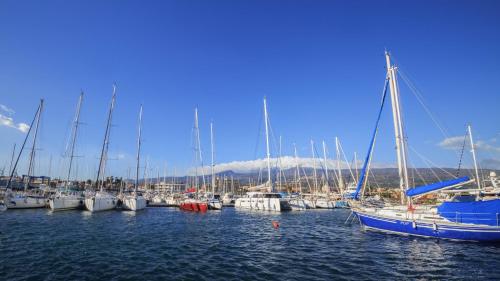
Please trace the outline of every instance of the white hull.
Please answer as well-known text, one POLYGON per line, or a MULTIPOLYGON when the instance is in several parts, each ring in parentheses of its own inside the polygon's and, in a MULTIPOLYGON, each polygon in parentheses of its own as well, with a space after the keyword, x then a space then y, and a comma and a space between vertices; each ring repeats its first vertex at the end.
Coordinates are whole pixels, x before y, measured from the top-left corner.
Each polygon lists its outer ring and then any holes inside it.
POLYGON ((318 198, 320 199, 317 199, 315 204, 316 206, 316 208, 327 209, 334 209, 335 207, 335 202, 331 201, 327 199, 322 198, 318 198))
POLYGON ((123 209, 134 211, 141 210, 145 208, 146 208, 146 200, 144 197, 140 196, 125 196, 123 199, 123 206, 122 204, 123 209))
POLYGON ((235 202, 235 208, 240 209, 256 210, 267 211, 275 211, 279 212, 283 210, 281 210, 280 198, 249 198, 243 197, 245 198, 238 198, 235 202))
POLYGON ((42 197, 36 197, 21 195, 17 195, 19 196, 11 197, 6 199, 5 204, 6 205, 8 209, 18 209, 39 208, 44 208, 46 205, 46 199, 42 197))
POLYGON ((208 205, 209 205, 209 209, 216 210, 221 210, 223 206, 222 202, 216 199, 212 200, 209 200, 208 205))
POLYGON ((298 198, 293 198, 289 200, 289 204, 292 210, 297 211, 304 211, 308 208, 307 207, 305 203, 305 200, 298 198))
POLYGON ((115 209, 117 203, 117 199, 116 197, 109 194, 103 194, 97 193, 97 194, 91 197, 86 198, 85 201, 85 205, 86 209, 92 212, 102 211, 115 209))
POLYGON ((83 197, 71 196, 66 196, 62 195, 57 197, 50 199, 49 204, 51 210, 54 211, 62 210, 79 209, 83 207, 84 203, 84 199, 83 197))
POLYGON ((307 199, 303 199, 305 205, 307 209, 314 209, 316 208, 316 204, 315 201, 307 199))

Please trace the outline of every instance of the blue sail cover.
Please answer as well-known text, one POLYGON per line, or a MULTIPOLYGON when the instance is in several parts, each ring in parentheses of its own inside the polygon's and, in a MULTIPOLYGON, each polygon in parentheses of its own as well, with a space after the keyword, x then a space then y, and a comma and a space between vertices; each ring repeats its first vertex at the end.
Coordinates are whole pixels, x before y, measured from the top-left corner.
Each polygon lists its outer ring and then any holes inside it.
POLYGON ((486 225, 495 226, 499 226, 500 212, 500 199, 493 199, 493 200, 462 202, 444 202, 437 208, 439 215, 453 222, 486 225))
POLYGON ((460 178, 449 180, 439 182, 428 185, 416 187, 406 191, 406 195, 410 197, 416 196, 428 193, 435 191, 455 185, 465 182, 470 180, 470 178, 466 176, 460 178))
POLYGON ((371 139, 367 155, 364 162, 358 182, 356 190, 352 195, 350 194, 349 194, 345 197, 356 199, 358 199, 360 191, 363 186, 366 179, 366 174, 368 165, 370 161, 375 141, 378 130, 379 123, 385 102, 386 98, 387 90, 389 79, 386 79, 386 82, 384 86, 383 94, 381 104, 373 133, 372 139, 371 139))

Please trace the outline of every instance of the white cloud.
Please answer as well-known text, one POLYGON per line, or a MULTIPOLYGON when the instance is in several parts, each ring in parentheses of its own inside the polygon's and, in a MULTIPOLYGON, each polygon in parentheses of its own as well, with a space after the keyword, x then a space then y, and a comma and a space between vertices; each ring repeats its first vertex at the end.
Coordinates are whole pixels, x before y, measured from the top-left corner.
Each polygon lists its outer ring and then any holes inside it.
POLYGON ((16 124, 14 120, 11 116, 15 114, 15 111, 7 106, 0 104, 0 126, 4 126, 16 129, 23 133, 27 133, 29 129, 29 125, 25 123, 18 123, 16 124))
POLYGON ((13 119, 14 118, 10 117, 0 114, 0 126, 4 126, 16 129, 23 133, 27 133, 27 132, 29 129, 29 125, 28 125, 24 123, 20 123, 16 124, 13 119))
MULTIPOLYGON (((258 160, 240 161, 236 161, 225 163, 215 165, 214 169, 215 173, 230 171, 241 173, 255 172, 261 170, 265 170, 267 166, 267 159, 256 159, 258 160)), ((323 169, 324 161, 318 158, 315 160, 312 158, 298 158, 297 160, 301 168, 312 168, 323 169)), ((283 156, 281 159, 281 166, 284 170, 296 167, 296 161, 294 157, 290 156, 283 156)), ((327 159, 327 166, 329 170, 337 168, 337 160, 327 159)), ((371 168, 391 168, 395 165, 388 165, 381 163, 371 163, 371 168)), ((271 168, 277 168, 279 164, 277 158, 271 158, 271 168)), ((341 169, 347 169, 348 165, 343 161, 340 162, 341 169)), ((211 170, 209 166, 205 166, 204 173, 209 174, 211 170)), ((362 165, 362 161, 358 161, 358 168, 360 169, 362 165)), ((195 170, 191 168, 187 173, 191 173, 195 170)))
MULTIPOLYGON (((445 149, 458 150, 460 150, 464 144, 464 137, 462 136, 456 136, 454 137, 450 137, 443 140, 438 144, 441 147, 445 149)), ((492 143, 490 143, 480 140, 476 141, 474 145, 477 150, 500 153, 500 147, 493 144, 490 144, 496 142, 496 139, 494 139, 489 141, 492 143)), ((470 148, 470 142, 467 138, 465 143, 466 147, 466 148, 470 148)))

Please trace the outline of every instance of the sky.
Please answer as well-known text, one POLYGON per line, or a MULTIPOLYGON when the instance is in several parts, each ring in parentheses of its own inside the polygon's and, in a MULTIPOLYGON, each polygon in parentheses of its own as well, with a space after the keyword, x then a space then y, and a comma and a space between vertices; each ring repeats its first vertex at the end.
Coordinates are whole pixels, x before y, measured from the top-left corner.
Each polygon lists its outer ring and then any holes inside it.
MULTIPOLYGON (((386 71, 384 51, 389 50, 404 79, 399 78, 411 163, 414 167, 457 167, 466 124, 472 124, 480 165, 500 169, 500 2, 494 1, 162 1, 18 1, 2 0, 0 5, 0 169, 9 167, 13 144, 20 146, 41 98, 45 101, 37 150, 36 174, 62 175, 66 173, 67 159, 64 155, 79 94, 84 92, 77 152, 75 177, 88 178, 96 173, 113 83, 117 84, 117 96, 110 142, 108 174, 125 175, 135 164, 138 113, 140 105, 144 106, 143 127, 142 170, 148 158, 150 174, 167 167, 167 174, 183 174, 193 166, 192 132, 195 106, 199 108, 200 132, 204 164, 210 163, 210 121, 214 124, 216 163, 226 163, 257 160, 265 157, 263 132, 262 99, 267 96, 272 133, 272 156, 278 155, 278 138, 282 136, 282 155, 293 155, 293 142, 297 146, 299 157, 311 157, 310 140, 314 140, 320 153, 322 140, 326 142, 330 158, 334 157, 334 139, 337 135, 349 160, 356 151, 361 159, 366 154, 379 104, 386 71), (405 81, 413 84, 418 91, 412 91, 405 81)), ((386 106, 374 155, 375 163, 395 164, 394 141, 390 106, 386 106)), ((18 172, 26 173, 28 152, 21 156, 18 172)), ((472 163, 466 148, 465 163, 472 163)))

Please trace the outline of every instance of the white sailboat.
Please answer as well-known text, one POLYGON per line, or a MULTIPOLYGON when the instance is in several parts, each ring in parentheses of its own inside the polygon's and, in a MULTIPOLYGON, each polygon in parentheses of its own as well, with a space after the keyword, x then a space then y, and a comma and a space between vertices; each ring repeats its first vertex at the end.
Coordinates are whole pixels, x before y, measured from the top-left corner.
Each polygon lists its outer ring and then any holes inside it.
MULTIPOLYGON (((299 185, 299 189, 300 189, 299 195, 290 197, 289 203, 292 210, 299 211, 304 211, 308 208, 307 205, 306 201, 302 198, 302 188, 300 184, 300 180, 296 181, 299 185)), ((294 155, 298 178, 299 179, 300 179, 299 169, 299 165, 297 151, 295 144, 294 145, 294 155)))
POLYGON ((106 165, 108 148, 112 117, 116 96, 116 87, 117 86, 113 85, 113 93, 109 111, 108 114, 108 118, 105 133, 103 145, 102 147, 99 165, 96 181, 96 191, 88 195, 85 199, 85 205, 86 209, 92 212, 108 210, 114 209, 117 203, 117 199, 115 195, 109 193, 103 189, 104 176, 105 166, 106 165))
POLYGON ((142 123, 142 115, 143 109, 141 104, 139 118, 138 138, 137 143, 137 154, 136 173, 136 177, 134 187, 134 192, 123 196, 123 208, 127 210, 135 211, 143 209, 146 207, 146 199, 138 192, 139 176, 140 153, 141 145, 142 123))
POLYGON ((37 139, 41 116, 43 110, 44 100, 41 99, 39 106, 30 127, 20 151, 13 169, 12 170, 6 189, 5 202, 5 206, 9 209, 43 208, 44 208, 46 204, 44 192, 39 189, 37 190, 30 189, 31 179, 34 172, 34 167, 37 139), (33 136, 33 140, 28 169, 28 173, 26 177, 23 176, 24 190, 22 191, 15 191, 11 189, 12 179, 17 167, 18 162, 30 133, 35 120, 36 120, 35 132, 33 136))
POLYGON ((268 181, 260 186, 253 187, 251 192, 248 192, 244 197, 238 198, 235 202, 235 208, 240 209, 267 211, 275 211, 279 212, 291 209, 288 199, 282 198, 281 194, 274 192, 274 188, 271 175, 270 153, 269 142, 269 130, 266 98, 264 98, 264 112, 266 143, 267 169, 268 181))
POLYGON ((215 156, 214 143, 213 124, 211 121, 210 125, 211 147, 211 193, 207 193, 208 205, 209 209, 217 210, 221 210, 223 206, 223 204, 220 197, 220 194, 216 194, 215 185, 216 185, 215 174, 214 167, 215 169, 214 154, 215 156))
POLYGON ((85 198, 83 192, 74 187, 70 187, 70 179, 75 147, 79 125, 80 111, 83 99, 83 91, 80 95, 75 115, 74 124, 72 135, 70 158, 69 162, 68 173, 66 181, 62 189, 58 190, 54 196, 49 200, 49 206, 52 211, 78 209, 83 207, 84 200, 85 198))

